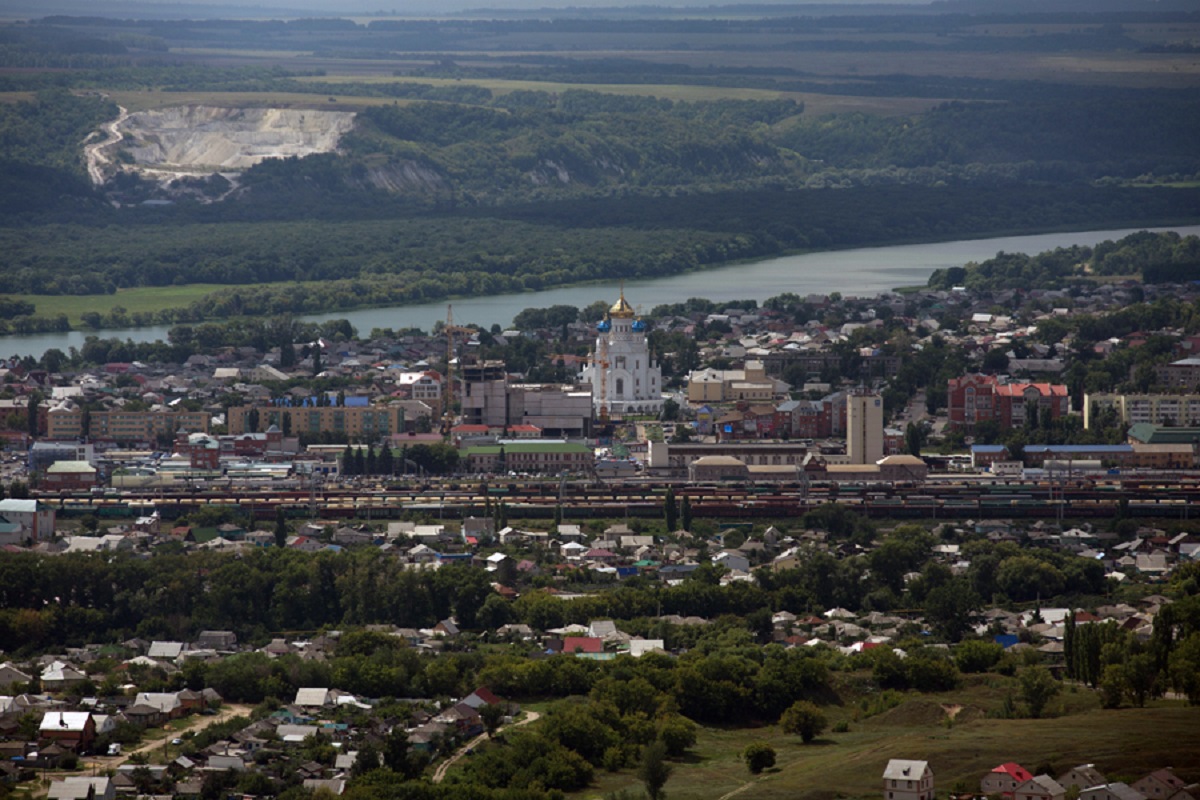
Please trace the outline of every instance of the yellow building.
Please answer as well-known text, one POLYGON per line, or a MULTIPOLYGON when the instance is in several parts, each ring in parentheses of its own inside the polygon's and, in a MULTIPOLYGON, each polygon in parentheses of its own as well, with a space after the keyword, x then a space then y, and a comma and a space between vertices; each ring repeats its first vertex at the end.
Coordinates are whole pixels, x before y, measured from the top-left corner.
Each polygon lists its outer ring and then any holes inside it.
POLYGON ((1200 394, 1120 394, 1100 393, 1084 395, 1084 427, 1089 430, 1095 420, 1095 415, 1110 409, 1115 410, 1123 426, 1144 423, 1184 427, 1200 425, 1200 394))
POLYGON ((50 410, 47 415, 47 438, 61 440, 80 439, 87 436, 93 439, 127 442, 152 442, 161 437, 173 439, 178 431, 199 432, 208 433, 210 416, 207 412, 149 410, 145 411, 97 411, 87 412, 76 407, 58 406, 50 410), (85 416, 87 416, 87 431, 85 431, 85 416))
POLYGON ((408 420, 406 405, 398 404, 337 407, 282 407, 267 405, 253 405, 230 407, 227 418, 229 434, 266 431, 273 424, 290 435, 330 433, 344 434, 352 438, 373 439, 405 431, 408 420), (257 426, 253 428, 250 424, 253 410, 257 412, 257 426))
POLYGON ((694 371, 688 376, 688 402, 694 404, 737 402, 771 402, 779 392, 786 391, 786 384, 767 377, 763 361, 751 360, 745 363, 744 369, 719 370, 710 368, 694 371))

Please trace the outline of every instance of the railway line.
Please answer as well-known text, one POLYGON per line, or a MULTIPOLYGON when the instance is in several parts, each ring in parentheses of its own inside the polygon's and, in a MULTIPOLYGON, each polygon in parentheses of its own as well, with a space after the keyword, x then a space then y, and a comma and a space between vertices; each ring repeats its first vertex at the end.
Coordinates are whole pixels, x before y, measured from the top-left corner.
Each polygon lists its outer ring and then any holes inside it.
POLYGON ((500 483, 452 481, 335 486, 306 490, 294 486, 222 487, 111 491, 103 495, 84 493, 34 493, 65 516, 91 514, 104 518, 140 516, 156 509, 164 519, 174 519, 204 507, 232 506, 259 520, 274 519, 281 507, 287 517, 390 519, 414 512, 447 519, 484 515, 492 504, 504 501, 509 518, 552 518, 559 504, 567 518, 660 516, 667 487, 673 488, 677 499, 688 498, 693 515, 728 519, 795 517, 827 503, 839 503, 869 516, 914 519, 1051 518, 1111 518, 1115 516, 1189 518, 1193 504, 1200 504, 1200 475, 1060 482, 939 478, 919 484, 733 484, 707 485, 665 480, 630 480, 599 485, 589 481, 561 482, 556 479, 522 479, 500 483))

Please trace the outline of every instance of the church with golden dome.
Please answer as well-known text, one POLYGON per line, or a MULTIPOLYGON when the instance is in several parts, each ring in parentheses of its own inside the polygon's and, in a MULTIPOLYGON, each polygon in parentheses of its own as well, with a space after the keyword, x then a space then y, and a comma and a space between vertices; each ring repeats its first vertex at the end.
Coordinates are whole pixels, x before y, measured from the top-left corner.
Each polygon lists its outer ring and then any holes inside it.
POLYGON ((605 319, 597 325, 597 336, 591 359, 581 374, 581 380, 591 384, 594 410, 598 417, 620 417, 630 414, 658 414, 663 406, 661 369, 650 355, 645 325, 625 298, 622 286, 618 301, 611 306, 605 319))

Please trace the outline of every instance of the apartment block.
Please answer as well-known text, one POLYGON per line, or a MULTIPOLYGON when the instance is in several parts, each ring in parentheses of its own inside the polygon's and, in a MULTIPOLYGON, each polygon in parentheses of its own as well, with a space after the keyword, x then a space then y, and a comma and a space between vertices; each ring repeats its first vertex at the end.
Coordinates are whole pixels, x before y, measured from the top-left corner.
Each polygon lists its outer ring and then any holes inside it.
POLYGON ((1183 427, 1200 425, 1200 394, 1131 394, 1100 393, 1084 395, 1084 427, 1089 428, 1095 423, 1097 415, 1109 409, 1115 410, 1123 425, 1134 425, 1144 423, 1183 427))
POLYGON ((122 442, 139 442, 152 443, 162 436, 173 440, 179 431, 196 432, 208 432, 210 415, 206 412, 148 410, 144 411, 95 411, 87 412, 77 407, 62 405, 51 408, 47 416, 47 435, 49 439, 64 440, 76 440, 86 438, 122 442))

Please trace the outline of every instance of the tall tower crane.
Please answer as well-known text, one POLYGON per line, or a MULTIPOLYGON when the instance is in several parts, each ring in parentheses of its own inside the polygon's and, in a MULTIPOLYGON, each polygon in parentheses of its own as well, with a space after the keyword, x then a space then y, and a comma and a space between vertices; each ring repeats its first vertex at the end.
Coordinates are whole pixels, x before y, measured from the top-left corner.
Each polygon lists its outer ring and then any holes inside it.
POLYGON ((442 434, 448 434, 453 425, 454 418, 453 409, 453 384, 454 338, 456 333, 469 334, 473 333, 472 329, 455 325, 453 319, 452 304, 447 305, 447 317, 444 329, 446 333, 447 341, 445 386, 443 393, 445 408, 442 424, 442 434))

